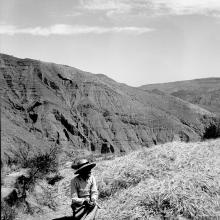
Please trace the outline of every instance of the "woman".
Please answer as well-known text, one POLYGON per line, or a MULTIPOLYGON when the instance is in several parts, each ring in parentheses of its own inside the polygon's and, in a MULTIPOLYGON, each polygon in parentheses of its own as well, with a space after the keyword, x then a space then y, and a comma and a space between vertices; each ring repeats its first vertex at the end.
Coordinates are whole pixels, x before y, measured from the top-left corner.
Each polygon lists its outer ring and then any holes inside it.
POLYGON ((92 168, 93 168, 97 165, 94 163, 89 163, 87 159, 82 159, 75 165, 74 163, 71 168, 76 169, 75 175, 76 174, 78 175, 72 179, 71 182, 71 194, 72 204, 71 206, 73 210, 73 219, 80 220, 93 220, 96 218, 98 211, 97 198, 98 200, 98 192, 95 178, 94 177, 91 173, 92 168))

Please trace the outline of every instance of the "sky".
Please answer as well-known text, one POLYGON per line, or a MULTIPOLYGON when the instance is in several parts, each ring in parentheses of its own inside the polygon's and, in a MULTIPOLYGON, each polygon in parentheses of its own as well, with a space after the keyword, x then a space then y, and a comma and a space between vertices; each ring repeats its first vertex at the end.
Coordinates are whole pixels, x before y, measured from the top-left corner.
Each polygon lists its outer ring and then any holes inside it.
POLYGON ((104 74, 118 82, 125 83, 131 86, 139 86, 147 84, 168 82, 209 77, 220 77, 220 0, 36 0, 0 0, 0 52, 22 58, 29 58, 72 66, 88 72, 104 74))

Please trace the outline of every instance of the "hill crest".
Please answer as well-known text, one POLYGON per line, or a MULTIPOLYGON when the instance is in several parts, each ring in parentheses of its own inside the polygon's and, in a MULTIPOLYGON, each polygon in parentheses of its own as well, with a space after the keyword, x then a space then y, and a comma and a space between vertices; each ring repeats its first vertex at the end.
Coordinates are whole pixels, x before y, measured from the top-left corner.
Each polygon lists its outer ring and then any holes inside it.
POLYGON ((153 84, 146 85, 139 87, 141 89, 154 92, 156 93, 161 92, 172 95, 186 101, 201 107, 218 115, 220 115, 220 77, 212 77, 208 78, 198 79, 193 80, 181 81, 167 83, 153 84))

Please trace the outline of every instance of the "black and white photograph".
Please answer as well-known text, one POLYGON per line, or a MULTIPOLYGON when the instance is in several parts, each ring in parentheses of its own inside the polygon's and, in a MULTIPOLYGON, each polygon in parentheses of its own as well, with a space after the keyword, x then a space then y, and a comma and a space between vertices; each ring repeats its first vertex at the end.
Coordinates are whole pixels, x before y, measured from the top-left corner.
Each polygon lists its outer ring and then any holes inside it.
POLYGON ((201 220, 220 220, 220 0, 0 0, 0 35, 1 139, 1 220, 201 220))

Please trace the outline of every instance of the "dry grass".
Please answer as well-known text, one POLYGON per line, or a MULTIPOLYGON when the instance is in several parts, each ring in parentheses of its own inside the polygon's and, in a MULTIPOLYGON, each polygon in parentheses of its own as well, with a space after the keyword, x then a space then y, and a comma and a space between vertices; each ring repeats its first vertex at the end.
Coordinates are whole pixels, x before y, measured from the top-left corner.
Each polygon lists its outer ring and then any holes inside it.
MULTIPOLYGON (((97 180, 100 194, 99 202, 102 208, 99 215, 99 220, 111 220, 158 219, 203 219, 212 219, 211 217, 220 216, 220 139, 205 142, 191 143, 174 142, 156 146, 142 150, 133 152, 128 155, 115 158, 111 160, 97 161, 97 165, 94 169, 94 174, 97 180)), ((50 207, 48 211, 36 215, 24 215, 17 219, 35 220, 40 219, 45 220, 58 218, 71 215, 69 188, 70 180, 74 175, 68 164, 72 164, 69 162, 60 172, 64 178, 50 188, 56 193, 51 193, 47 200, 48 204, 41 204, 46 207, 49 204, 54 196, 58 199, 58 203, 54 212, 50 207)), ((41 198, 39 191, 37 195, 41 198)))
POLYGON ((129 155, 112 160, 101 162, 94 172, 98 179, 101 204, 103 208, 100 214, 100 219, 147 219, 151 217, 166 218, 173 218, 180 216, 190 219, 198 219, 202 217, 220 216, 220 139, 212 141, 199 143, 182 143, 176 142, 158 146, 129 154, 129 155))

